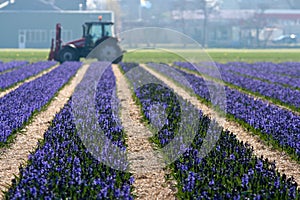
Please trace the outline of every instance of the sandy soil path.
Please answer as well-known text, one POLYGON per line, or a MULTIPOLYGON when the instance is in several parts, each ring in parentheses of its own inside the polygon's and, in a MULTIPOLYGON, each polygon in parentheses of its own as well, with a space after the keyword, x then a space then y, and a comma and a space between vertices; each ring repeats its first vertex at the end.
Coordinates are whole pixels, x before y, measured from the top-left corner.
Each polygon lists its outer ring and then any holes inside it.
POLYGON ((141 121, 141 115, 139 107, 135 103, 132 97, 131 91, 125 78, 122 74, 117 65, 113 65, 113 70, 116 77, 117 89, 117 95, 121 103, 121 117, 122 125, 127 135, 127 144, 128 158, 130 162, 130 171, 132 172, 135 179, 134 185, 134 194, 136 195, 136 199, 175 199, 176 187, 175 189, 176 181, 166 181, 165 178, 166 173, 169 173, 165 169, 160 155, 155 154, 152 145, 147 139, 152 136, 152 133, 145 127, 141 121))

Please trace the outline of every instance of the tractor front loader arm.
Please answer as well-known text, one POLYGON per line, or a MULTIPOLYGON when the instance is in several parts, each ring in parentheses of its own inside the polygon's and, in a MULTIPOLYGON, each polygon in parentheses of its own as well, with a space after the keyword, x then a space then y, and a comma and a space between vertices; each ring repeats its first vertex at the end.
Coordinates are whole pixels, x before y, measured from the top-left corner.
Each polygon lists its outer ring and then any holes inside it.
POLYGON ((54 60, 58 61, 58 54, 61 49, 62 40, 61 39, 61 25, 62 24, 58 23, 56 25, 56 33, 55 44, 55 48, 54 45, 54 40, 52 37, 50 52, 48 58, 48 60, 54 60))

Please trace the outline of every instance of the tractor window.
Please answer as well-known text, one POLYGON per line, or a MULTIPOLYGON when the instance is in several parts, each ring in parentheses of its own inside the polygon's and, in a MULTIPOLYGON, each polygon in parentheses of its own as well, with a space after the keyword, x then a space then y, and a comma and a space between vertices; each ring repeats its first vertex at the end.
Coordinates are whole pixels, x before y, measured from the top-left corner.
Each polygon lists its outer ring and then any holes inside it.
POLYGON ((105 25, 104 28, 104 35, 107 36, 112 36, 112 27, 113 29, 112 25, 105 25))
POLYGON ((90 29, 89 33, 92 37, 93 42, 95 42, 100 38, 102 37, 102 29, 101 25, 95 25, 95 24, 91 26, 90 29))

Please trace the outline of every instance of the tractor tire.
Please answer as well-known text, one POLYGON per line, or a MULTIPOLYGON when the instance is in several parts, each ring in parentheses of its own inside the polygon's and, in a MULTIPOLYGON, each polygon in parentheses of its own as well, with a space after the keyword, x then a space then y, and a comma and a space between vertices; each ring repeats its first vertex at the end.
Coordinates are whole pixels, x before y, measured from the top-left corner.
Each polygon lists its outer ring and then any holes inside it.
POLYGON ((98 45, 95 48, 96 55, 94 56, 96 57, 98 61, 106 61, 116 64, 122 61, 123 55, 123 53, 121 47, 117 44, 117 40, 114 38, 109 37, 103 41, 95 43, 98 45))
POLYGON ((71 48, 63 48, 59 53, 59 59, 61 63, 62 63, 66 61, 79 61, 79 57, 77 51, 75 49, 71 48))

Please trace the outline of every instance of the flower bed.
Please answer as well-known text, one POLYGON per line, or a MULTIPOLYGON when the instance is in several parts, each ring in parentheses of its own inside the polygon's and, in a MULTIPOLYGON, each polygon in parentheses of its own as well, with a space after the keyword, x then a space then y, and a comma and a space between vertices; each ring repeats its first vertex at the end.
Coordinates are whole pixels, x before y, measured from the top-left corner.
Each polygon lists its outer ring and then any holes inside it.
MULTIPOLYGON (((216 64, 219 70, 221 75, 220 77, 226 82, 239 87, 247 91, 249 91, 255 94, 258 94, 279 103, 287 106, 295 110, 300 111, 300 90, 293 89, 296 87, 299 87, 299 78, 292 78, 297 81, 292 82, 291 77, 285 76, 281 76, 281 79, 275 77, 276 75, 269 73, 269 75, 265 75, 262 73, 253 72, 253 73, 250 77, 242 74, 248 74, 246 72, 247 67, 240 68, 239 73, 233 72, 233 68, 236 72, 238 67, 233 66, 229 63, 230 64, 216 64), (269 79, 269 81, 258 79, 253 78, 256 74, 260 74, 261 77, 268 80, 268 77, 273 77, 277 82, 281 82, 282 84, 273 83, 269 79), (283 84, 290 84, 293 88, 284 86, 283 84), (286 81, 282 81, 283 79, 286 81)), ((194 71, 196 71, 194 66, 192 64, 183 62, 176 62, 175 64, 180 67, 194 71)), ((200 74, 201 73, 210 75, 209 74, 210 69, 199 65, 200 74)))
POLYGON ((0 90, 3 90, 14 85, 19 82, 24 80, 32 76, 36 75, 44 70, 45 70, 56 64, 56 62, 50 61, 42 61, 40 62, 39 62, 28 65, 23 66, 17 69, 7 73, 0 75, 0 90))
POLYGON ((40 111, 54 96, 61 87, 68 82, 71 77, 73 77, 82 64, 78 62, 66 62, 61 65, 57 68, 53 70, 45 75, 30 82, 24 84, 15 90, 9 93, 0 99, 0 144, 2 145, 5 143, 9 142, 9 136, 16 131, 22 127, 31 117, 34 113, 40 111))
MULTIPOLYGON (((30 155, 28 165, 21 169, 20 177, 14 181, 12 186, 6 194, 6 198, 13 199, 23 198, 60 199, 133 199, 131 192, 132 188, 133 178, 130 173, 119 171, 111 168, 98 161, 85 146, 76 130, 72 101, 71 99, 56 116, 44 137, 44 141, 40 143, 36 151, 30 155)), ((102 129, 105 130, 107 136, 111 136, 112 140, 119 145, 123 145, 124 138, 123 129, 114 123, 117 116, 113 115, 112 108, 107 106, 106 102, 112 98, 115 79, 111 68, 108 68, 104 73, 97 86, 96 101, 96 106, 98 114, 98 121, 102 129)), ((91 85, 87 85, 84 87, 91 87, 91 85)))
MULTIPOLYGON (((267 141, 284 149, 298 160, 300 159, 300 116, 296 115, 289 111, 278 107, 261 100, 256 99, 229 87, 225 87, 227 103, 226 111, 229 115, 239 121, 244 126, 249 129, 251 129, 267 141)), ((188 81, 192 87, 193 91, 203 99, 210 103, 210 97, 207 85, 203 78, 178 70, 188 81)), ((172 78, 176 81, 176 77, 171 77, 172 73, 168 73, 170 67, 166 65, 151 64, 150 66, 161 72, 172 78)))
POLYGON ((28 64, 28 61, 10 61, 12 62, 8 62, 6 63, 0 62, 0 72, 2 72, 12 69, 23 66, 24 65, 28 64))
MULTIPOLYGON (((243 199, 247 198, 254 199, 266 199, 270 198, 287 199, 295 199, 299 198, 299 190, 297 190, 297 184, 291 179, 287 179, 285 175, 281 175, 276 171, 275 164, 267 161, 269 160, 262 158, 258 158, 253 155, 253 150, 248 145, 238 141, 233 134, 223 130, 213 121, 202 115, 200 110, 199 130, 194 138, 192 145, 186 149, 185 153, 170 166, 174 177, 178 183, 178 191, 177 196, 181 199, 243 199), (207 133, 209 125, 213 126, 215 130, 221 130, 221 135, 214 148, 203 158, 201 146, 209 141, 202 140, 207 133)), ((155 104, 159 98, 161 104, 176 107, 175 101, 171 105, 169 99, 163 98, 168 94, 157 85, 156 89, 149 87, 135 88, 135 94, 139 100, 146 119, 151 121, 151 107, 148 105, 155 104)), ((171 135, 175 136, 176 132, 173 128, 180 120, 180 115, 171 115, 168 123, 164 127, 168 134, 156 134, 157 140, 154 140, 163 146, 165 140, 169 140, 171 135)), ((129 80, 133 80, 129 75, 129 80)))

